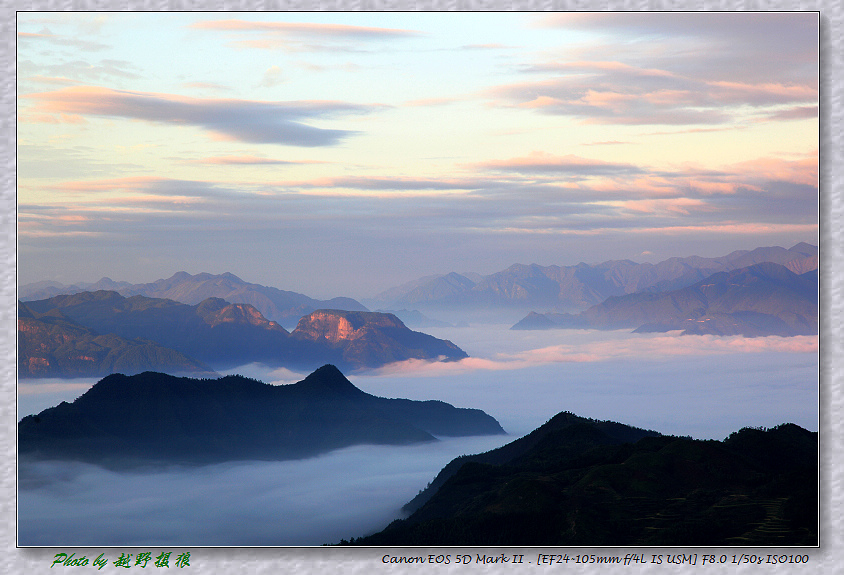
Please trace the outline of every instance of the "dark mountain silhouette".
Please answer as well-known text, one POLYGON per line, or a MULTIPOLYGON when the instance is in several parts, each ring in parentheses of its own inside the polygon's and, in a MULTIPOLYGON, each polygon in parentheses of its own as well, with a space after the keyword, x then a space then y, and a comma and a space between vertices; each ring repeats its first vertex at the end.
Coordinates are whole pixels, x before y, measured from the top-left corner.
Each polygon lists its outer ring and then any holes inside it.
POLYGON ((457 408, 441 401, 415 401, 372 396, 355 387, 335 366, 325 365, 297 384, 274 386, 240 376, 228 376, 217 379, 193 379, 150 372, 129 376, 114 374, 104 378, 78 399, 23 418, 18 425, 18 451, 21 457, 87 461, 115 467, 155 464, 205 464, 234 460, 279 460, 309 457, 331 450, 359 444, 401 445, 436 440, 434 436, 467 436, 505 433, 494 419, 480 410, 457 408))
POLYGON ((788 423, 768 430, 745 428, 720 442, 665 436, 611 422, 598 422, 563 412, 524 438, 493 451, 452 461, 435 480, 430 489, 435 491, 408 504, 411 515, 370 536, 353 539, 352 544, 394 546, 643 546, 817 545, 818 455, 817 434, 788 423))
POLYGON ((126 297, 140 295, 152 298, 164 298, 191 305, 196 305, 209 298, 221 298, 230 303, 248 304, 256 308, 263 316, 291 329, 302 316, 321 308, 368 311, 362 304, 350 298, 341 297, 328 300, 319 300, 294 292, 247 282, 230 273, 217 274, 201 273, 195 275, 179 272, 168 278, 145 284, 132 284, 125 282, 116 282, 106 277, 93 284, 84 284, 65 286, 56 282, 40 282, 21 287, 19 297, 27 301, 45 299, 58 295, 101 290, 115 291, 126 297))
MULTIPOLYGON (((394 361, 409 359, 461 359, 467 355, 452 343, 410 330, 393 315, 373 312, 350 312, 338 310, 320 310, 301 319, 300 326, 291 334, 277 323, 266 319, 257 309, 247 304, 231 304, 219 298, 210 298, 192 306, 171 300, 141 296, 124 297, 111 290, 58 296, 45 300, 26 302, 27 309, 39 314, 56 312, 78 324, 101 334, 111 334, 130 340, 140 338, 148 340, 220 369, 256 362, 299 369, 313 369, 330 361, 344 369, 375 368, 394 361)), ((27 350, 19 349, 21 359, 28 362, 27 350)))
POLYGON ((797 275, 781 265, 766 262, 727 272, 715 273, 691 286, 672 291, 657 293, 639 293, 609 298, 579 314, 529 314, 511 329, 583 328, 602 329, 634 328, 638 332, 660 332, 683 329, 683 334, 705 334, 758 336, 771 335, 792 336, 818 333, 818 283, 816 270, 797 275))
POLYGON ((169 372, 198 375, 215 375, 211 368, 176 351, 162 346, 152 341, 140 339, 128 339, 112 334, 104 335, 80 325, 65 316, 56 308, 44 314, 33 313, 24 303, 19 302, 18 313, 18 378, 67 377, 95 377, 117 372, 134 374, 153 369, 163 369, 169 372))
POLYGON ((696 256, 671 258, 657 264, 637 263, 627 260, 615 260, 593 265, 582 263, 572 266, 549 266, 516 264, 502 271, 480 278, 453 273, 442 276, 430 276, 386 291, 373 298, 382 307, 402 307, 411 305, 425 311, 443 308, 519 308, 561 311, 578 311, 599 303, 610 297, 634 293, 671 291, 692 285, 714 273, 734 270, 765 262, 777 263, 800 275, 817 268, 818 248, 801 242, 791 248, 769 247, 736 251, 723 257, 709 258, 696 256))
POLYGON ((464 463, 471 462, 498 465, 521 461, 539 446, 554 443, 560 444, 554 451, 555 457, 572 457, 577 456, 599 445, 620 444, 634 442, 644 437, 661 436, 658 432, 633 427, 610 421, 600 421, 582 418, 568 412, 562 412, 532 432, 502 447, 481 454, 460 457, 447 464, 431 483, 402 509, 406 512, 414 512, 426 503, 447 480, 457 472, 464 463))

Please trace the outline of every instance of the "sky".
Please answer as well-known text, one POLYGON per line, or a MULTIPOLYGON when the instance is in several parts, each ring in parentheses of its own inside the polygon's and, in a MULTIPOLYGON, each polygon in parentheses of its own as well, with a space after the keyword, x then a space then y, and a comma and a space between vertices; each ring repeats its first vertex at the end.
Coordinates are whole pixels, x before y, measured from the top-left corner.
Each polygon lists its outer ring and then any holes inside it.
POLYGON ((495 273, 515 263, 568 265, 619 259, 656 262, 675 256, 721 256, 737 249, 818 242, 818 16, 809 13, 41 13, 17 14, 18 283, 113 280, 148 282, 180 272, 234 273, 244 280, 325 298, 343 296, 363 298, 427 274, 457 272, 495 273))

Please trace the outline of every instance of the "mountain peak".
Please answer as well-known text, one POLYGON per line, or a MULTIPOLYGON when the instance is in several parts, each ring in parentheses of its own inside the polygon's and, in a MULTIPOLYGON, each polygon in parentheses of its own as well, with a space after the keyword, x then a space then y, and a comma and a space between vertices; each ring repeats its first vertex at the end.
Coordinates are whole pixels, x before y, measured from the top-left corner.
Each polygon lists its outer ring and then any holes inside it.
POLYGON ((366 396, 367 394, 352 384, 338 368, 331 364, 326 364, 310 374, 303 380, 294 385, 298 389, 306 392, 311 396, 326 399, 333 397, 341 397, 348 398, 366 396))
POLYGON ((180 271, 175 273, 167 280, 176 280, 180 281, 188 279, 192 277, 188 272, 182 271, 180 271))
POLYGON ((788 251, 800 253, 802 255, 817 255, 818 251, 818 247, 806 242, 801 242, 788 249, 788 251))

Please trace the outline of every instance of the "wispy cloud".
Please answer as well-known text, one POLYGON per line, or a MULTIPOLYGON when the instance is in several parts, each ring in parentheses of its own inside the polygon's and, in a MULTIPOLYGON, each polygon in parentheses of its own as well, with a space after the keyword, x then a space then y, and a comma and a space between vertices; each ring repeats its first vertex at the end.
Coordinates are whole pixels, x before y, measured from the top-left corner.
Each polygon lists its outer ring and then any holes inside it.
POLYGON ((87 52, 95 52, 108 49, 110 46, 96 41, 79 39, 55 34, 46 28, 36 33, 24 32, 17 32, 18 42, 22 41, 26 42, 30 41, 45 42, 57 46, 66 47, 87 52))
POLYGON ((383 41, 419 37, 424 34, 413 30, 333 24, 282 22, 261 22, 229 19, 198 22, 191 25, 192 29, 214 31, 235 35, 238 39, 232 42, 234 47, 271 50, 280 49, 295 51, 339 50, 350 51, 361 50, 349 42, 383 41))
POLYGON ((215 20, 194 23, 191 27, 197 29, 225 31, 242 31, 276 33, 286 35, 301 35, 319 37, 327 36, 360 39, 384 39, 420 36, 420 32, 410 30, 335 24, 280 22, 265 22, 238 20, 215 20))
POLYGON ((799 120, 817 118, 819 111, 818 106, 798 106, 776 111, 763 118, 765 120, 771 121, 794 120, 799 120))
POLYGON ((55 185, 50 187, 55 192, 67 195, 76 195, 80 197, 87 197, 92 193, 121 193, 146 194, 158 196, 164 195, 206 197, 220 195, 220 188, 212 183, 189 180, 180 180, 150 176, 138 176, 111 179, 84 181, 73 181, 55 185))
POLYGON ((658 74, 651 70, 635 70, 626 66, 610 67, 604 62, 597 62, 591 67, 581 62, 575 67, 564 65, 546 68, 557 72, 554 78, 510 84, 492 89, 488 94, 500 105, 534 110, 547 114, 571 116, 589 124, 664 125, 709 124, 722 124, 741 118, 741 106, 760 108, 785 105, 810 104, 818 100, 817 87, 772 82, 756 84, 728 81, 704 81, 668 73, 658 74))
POLYGON ((387 190, 402 191, 418 191, 427 190, 431 191, 470 190, 485 187, 489 182, 476 179, 442 178, 437 179, 398 177, 380 177, 346 176, 344 177, 330 177, 301 181, 286 181, 274 182, 274 184, 287 188, 310 189, 318 188, 327 190, 336 189, 350 189, 370 191, 383 191, 387 190))
POLYGON ((22 60, 18 62, 18 71, 22 79, 28 81, 34 77, 44 79, 54 78, 60 80, 64 83, 115 82, 123 82, 141 78, 141 69, 129 61, 113 59, 103 59, 97 62, 92 62, 80 59, 66 60, 60 58, 52 60, 52 64, 37 64, 30 60, 22 60))
POLYGON ((262 87, 273 87, 281 84, 284 80, 280 66, 273 65, 266 70, 259 85, 262 87))
POLYGON ((209 131, 222 138, 261 144, 281 144, 310 147, 334 145, 357 132, 345 130, 318 128, 303 123, 303 121, 374 112, 380 107, 329 101, 309 101, 275 102, 227 99, 203 99, 174 95, 118 90, 89 86, 60 89, 52 92, 30 94, 24 97, 39 102, 34 112, 44 114, 66 114, 71 117, 92 116, 126 118, 176 126, 193 126, 209 131))
POLYGON ((294 165, 317 164, 323 164, 328 163, 323 161, 307 160, 294 161, 260 157, 252 155, 240 155, 238 156, 224 156, 208 157, 196 160, 192 160, 191 163, 218 165, 237 165, 248 166, 271 165, 294 165))
POLYGON ((581 14, 538 15, 534 25, 592 33, 597 41, 564 50, 549 50, 535 62, 523 67, 523 72, 540 78, 498 86, 487 92, 494 104, 533 110, 546 114, 569 116, 590 124, 653 125, 718 125, 742 120, 749 108, 765 112, 776 106, 812 106, 818 99, 817 47, 818 19, 810 14, 581 14))
POLYGON ((530 156, 480 163, 475 165, 476 169, 512 172, 527 174, 560 174, 575 175, 581 177, 610 175, 614 176, 636 174, 642 173, 642 169, 631 164, 615 163, 581 157, 573 155, 557 156, 541 152, 533 152, 530 156))

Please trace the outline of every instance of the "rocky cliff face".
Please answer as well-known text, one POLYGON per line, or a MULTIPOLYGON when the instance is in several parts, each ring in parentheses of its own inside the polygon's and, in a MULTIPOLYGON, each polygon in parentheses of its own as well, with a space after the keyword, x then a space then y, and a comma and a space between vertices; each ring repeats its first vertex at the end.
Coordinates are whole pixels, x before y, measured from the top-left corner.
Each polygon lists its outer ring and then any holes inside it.
POLYGON ((211 328, 224 323, 239 324, 246 324, 274 331, 287 332, 278 322, 267 320, 253 305, 243 304, 230 304, 221 298, 209 298, 198 305, 197 313, 211 328))
POLYGON ((303 318, 295 332, 291 335, 277 322, 269 320, 251 305, 209 298, 193 306, 165 299, 136 296, 125 298, 116 292, 98 291, 67 295, 20 304, 19 341, 19 369, 31 377, 93 375, 112 373, 107 366, 133 373, 145 370, 192 372, 196 370, 224 369, 255 362, 298 369, 313 369, 328 362, 349 370, 380 367, 388 363, 410 359, 451 360, 464 358, 466 354, 452 343, 409 329, 392 313, 356 312, 328 309, 318 310, 303 318), (117 350, 131 352, 120 362, 112 362, 117 350))
POLYGON ((410 359, 457 360, 467 357, 466 353, 450 341, 438 339, 426 334, 410 330, 394 314, 375 312, 355 312, 340 310, 317 310, 301 319, 291 335, 293 339, 303 343, 320 345, 334 353, 333 357, 326 353, 323 357, 332 357, 332 361, 352 369, 379 367, 388 363, 410 359))
POLYGON ((359 339, 376 329, 389 328, 408 329, 394 314, 373 312, 352 312, 340 310, 318 310, 302 318, 301 318, 294 333, 297 337, 314 341, 327 341, 334 344, 359 339))

